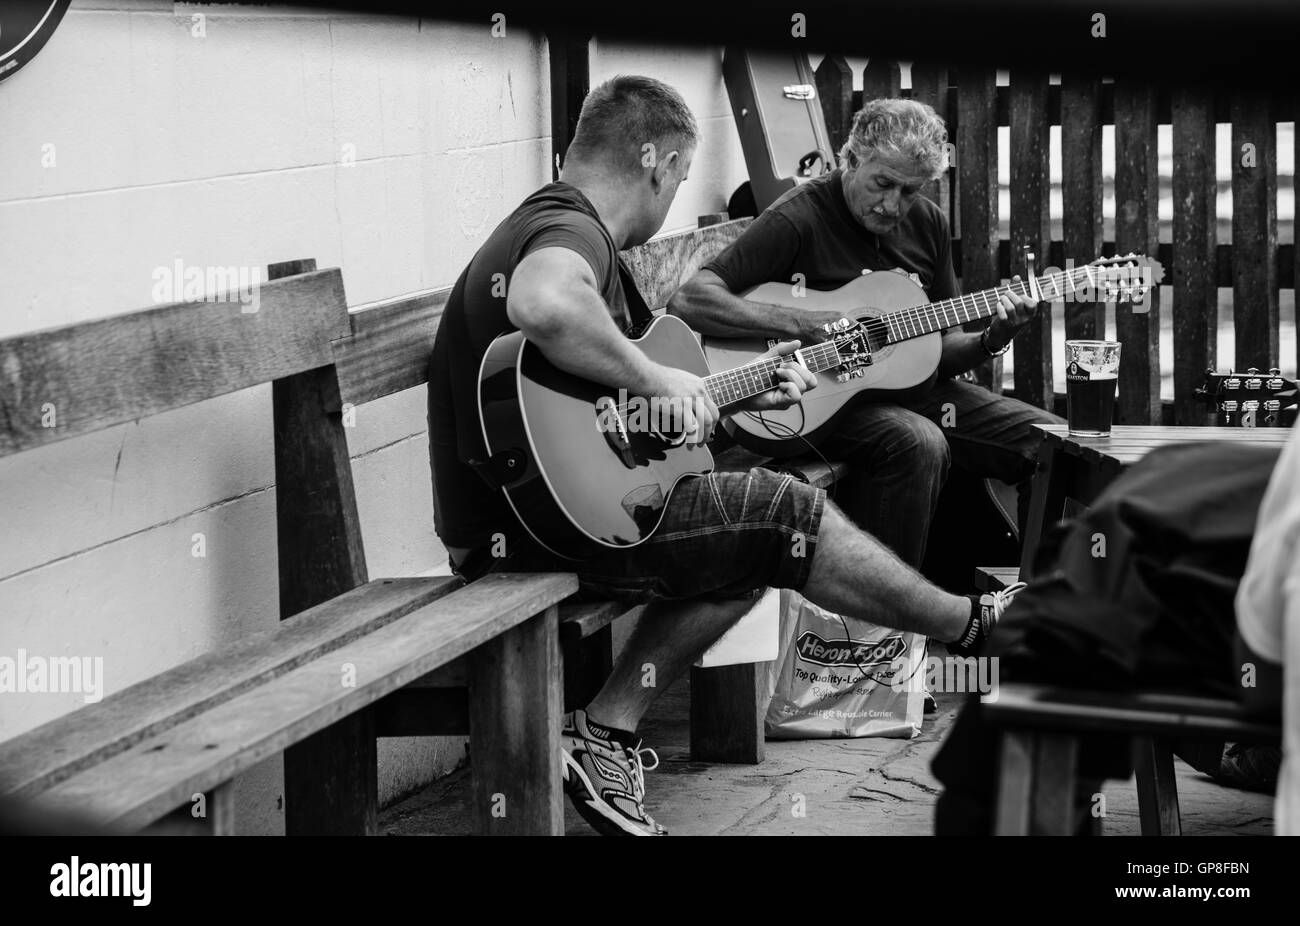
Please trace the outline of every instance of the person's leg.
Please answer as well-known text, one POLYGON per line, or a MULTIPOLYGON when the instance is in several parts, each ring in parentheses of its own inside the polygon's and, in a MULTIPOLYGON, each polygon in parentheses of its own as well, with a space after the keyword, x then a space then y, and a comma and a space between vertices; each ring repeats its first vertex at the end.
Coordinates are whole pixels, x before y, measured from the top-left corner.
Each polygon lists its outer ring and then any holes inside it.
POLYGON ((978 476, 992 478, 1020 487, 1019 521, 1022 529, 1026 520, 1028 500, 1027 484, 1035 470, 1041 434, 1032 425, 1065 423, 1060 417, 1016 399, 996 394, 981 386, 960 380, 940 380, 926 396, 907 407, 940 427, 950 447, 954 464, 978 476))
POLYGON ((955 643, 972 631, 972 603, 969 597, 952 595, 934 586, 869 534, 856 527, 824 494, 787 476, 756 469, 748 473, 715 474, 678 485, 659 531, 647 544, 603 558, 580 574, 586 587, 600 594, 622 596, 646 593, 662 597, 649 605, 616 663, 608 681, 587 708, 593 718, 620 731, 633 731, 659 692, 683 673, 715 640, 749 610, 753 600, 725 600, 766 586, 796 588, 818 605, 853 617, 955 643), (652 690, 641 684, 645 664, 653 664, 659 685, 652 690))
POLYGON ((725 600, 655 601, 648 604, 615 662, 608 680, 586 709, 588 715, 603 725, 617 730, 634 731, 659 694, 685 673, 714 642, 754 606, 755 598, 725 600), (645 685, 647 665, 653 668, 655 685, 645 685))
POLYGON ((577 809, 599 832, 650 836, 663 831, 645 811, 642 751, 634 730, 656 696, 749 608, 750 601, 733 600, 765 586, 801 590, 818 604, 878 623, 916 631, 959 644, 959 652, 981 645, 1001 611, 983 602, 949 594, 929 584, 881 544, 853 525, 825 496, 824 492, 770 471, 756 469, 746 473, 721 473, 681 481, 670 497, 658 530, 650 540, 628 550, 611 551, 581 565, 579 575, 584 592, 607 596, 661 599, 649 606, 616 663, 609 679, 586 709, 566 715, 562 736, 566 785, 577 809), (653 664, 658 684, 652 689, 642 684, 646 663, 653 664))
POLYGON ((949 445, 940 426, 913 411, 891 404, 863 403, 848 410, 836 425, 835 434, 825 440, 819 448, 828 458, 846 460, 851 469, 838 483, 834 494, 850 520, 896 553, 908 565, 919 568, 923 559, 930 525, 949 467, 949 445))
POLYGON ((871 536, 853 525, 834 504, 828 502, 821 523, 821 534, 807 584, 800 590, 810 601, 828 610, 897 629, 916 632, 947 643, 957 642, 967 630, 971 620, 971 598, 951 594, 932 584, 871 536))

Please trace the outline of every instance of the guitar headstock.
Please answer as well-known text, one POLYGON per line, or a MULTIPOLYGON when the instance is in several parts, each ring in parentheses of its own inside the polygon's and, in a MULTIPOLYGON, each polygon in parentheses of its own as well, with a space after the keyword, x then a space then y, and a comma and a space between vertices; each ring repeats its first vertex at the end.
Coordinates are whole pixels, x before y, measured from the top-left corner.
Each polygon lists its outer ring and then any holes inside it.
POLYGON ((1160 262, 1152 258, 1131 253, 1108 258, 1098 258, 1087 265, 1090 270, 1089 279, 1102 295, 1102 301, 1139 303, 1145 300, 1148 293, 1161 283, 1165 274, 1160 262))
POLYGON ((865 375, 866 367, 872 364, 872 345, 869 330, 863 322, 845 319, 823 326, 829 336, 825 342, 833 346, 838 356, 839 371, 835 377, 842 382, 865 375))
POLYGON ((1282 376, 1279 369, 1273 368, 1265 373, 1250 367, 1245 373, 1234 371, 1223 373, 1207 370, 1204 384, 1196 389, 1194 395, 1214 408, 1217 424, 1244 427, 1283 427, 1283 411, 1296 402, 1297 382, 1282 376))

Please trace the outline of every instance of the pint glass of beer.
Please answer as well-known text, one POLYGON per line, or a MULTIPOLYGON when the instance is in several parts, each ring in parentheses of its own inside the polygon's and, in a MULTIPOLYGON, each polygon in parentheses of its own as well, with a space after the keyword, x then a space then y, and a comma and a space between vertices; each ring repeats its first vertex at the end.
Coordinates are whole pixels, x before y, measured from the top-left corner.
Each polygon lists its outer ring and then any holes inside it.
POLYGON ((1070 436, 1098 437, 1110 435, 1116 392, 1121 343, 1114 341, 1080 340, 1068 340, 1065 346, 1067 410, 1068 427, 1070 436))

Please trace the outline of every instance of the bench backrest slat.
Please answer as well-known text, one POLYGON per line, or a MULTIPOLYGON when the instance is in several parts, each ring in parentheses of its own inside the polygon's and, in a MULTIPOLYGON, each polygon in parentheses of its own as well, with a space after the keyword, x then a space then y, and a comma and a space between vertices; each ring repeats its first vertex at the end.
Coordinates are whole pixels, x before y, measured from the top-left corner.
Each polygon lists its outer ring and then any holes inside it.
POLYGON ((361 307, 352 313, 352 338, 338 345, 337 355, 342 401, 356 406, 427 382, 427 369, 438 322, 451 291, 449 287, 409 295, 361 307))
POLYGON ((141 311, 0 340, 0 456, 12 454, 243 389, 334 362, 331 342, 350 333, 341 271, 331 269, 259 285, 257 312, 246 312, 239 301, 208 301, 169 304, 141 311))

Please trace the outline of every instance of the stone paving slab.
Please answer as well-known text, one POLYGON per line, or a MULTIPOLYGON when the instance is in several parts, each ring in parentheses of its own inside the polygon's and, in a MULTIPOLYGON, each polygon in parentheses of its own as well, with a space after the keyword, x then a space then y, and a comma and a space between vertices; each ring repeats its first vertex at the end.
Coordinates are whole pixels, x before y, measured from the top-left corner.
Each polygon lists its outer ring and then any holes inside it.
MULTIPOLYGON (((938 695, 939 712, 926 718, 921 736, 908 740, 875 738, 827 740, 767 741, 767 760, 756 766, 707 764, 689 761, 689 682, 681 681, 663 694, 642 726, 645 744, 658 751, 660 767, 647 773, 647 810, 674 835, 930 835, 938 786, 928 764, 956 714, 960 695, 938 695)), ((1188 835, 1266 835, 1272 832, 1272 797, 1222 787, 1176 760, 1184 832, 1188 835)), ((461 770, 381 812, 379 831, 394 835, 469 834, 469 771, 461 770)), ((1106 835, 1139 835, 1140 829, 1134 783, 1107 782, 1106 835)), ((569 835, 594 834, 566 802, 566 828, 569 835)))

